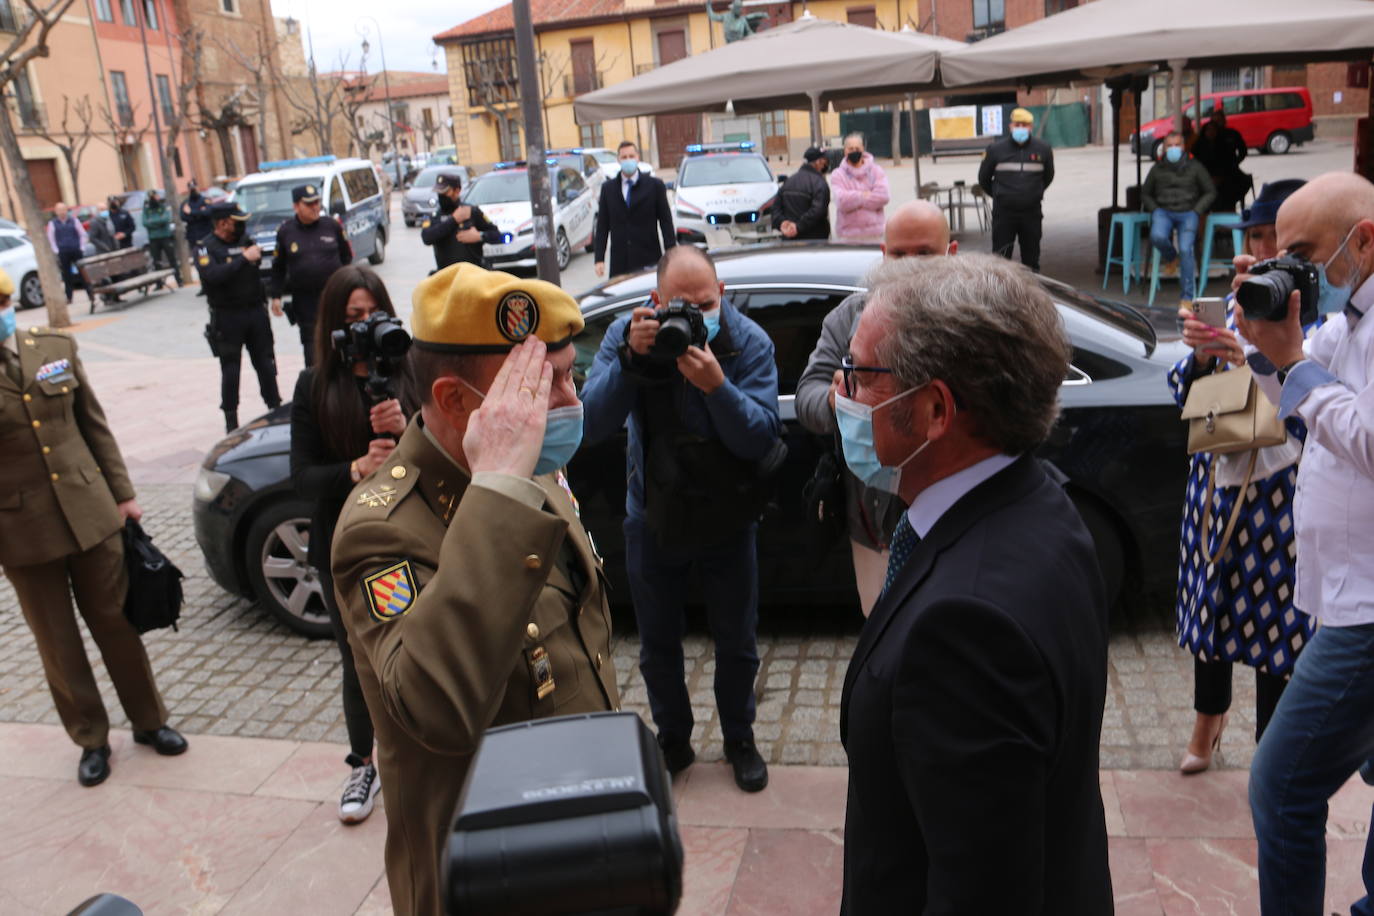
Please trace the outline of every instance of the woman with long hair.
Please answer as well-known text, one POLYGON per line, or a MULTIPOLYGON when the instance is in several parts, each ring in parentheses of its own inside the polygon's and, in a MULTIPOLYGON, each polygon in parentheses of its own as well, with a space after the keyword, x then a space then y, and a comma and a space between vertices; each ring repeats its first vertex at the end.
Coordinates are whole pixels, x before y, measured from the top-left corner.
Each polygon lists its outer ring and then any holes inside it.
POLYGON ((343 266, 332 274, 320 295, 315 333, 315 363, 300 374, 293 397, 291 419, 291 475, 298 493, 317 502, 309 538, 309 561, 319 575, 342 662, 342 699, 351 753, 345 758, 352 771, 345 783, 338 813, 344 823, 359 823, 371 813, 380 784, 372 758, 374 732, 334 594, 329 553, 336 522, 354 485, 384 463, 407 425, 401 399, 391 398, 373 404, 367 391, 368 363, 347 358, 332 342, 332 334, 377 312, 396 315, 382 279, 365 266, 343 266))

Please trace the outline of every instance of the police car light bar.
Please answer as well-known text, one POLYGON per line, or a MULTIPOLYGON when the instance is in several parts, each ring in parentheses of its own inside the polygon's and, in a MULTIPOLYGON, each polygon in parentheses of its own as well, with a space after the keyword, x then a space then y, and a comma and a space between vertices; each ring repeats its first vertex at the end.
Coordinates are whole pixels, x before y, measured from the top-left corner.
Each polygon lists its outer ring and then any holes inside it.
POLYGON ((314 165, 325 165, 334 163, 338 157, 332 155, 325 155, 316 157, 270 161, 259 163, 259 170, 264 171, 314 165))
POLYGON ((690 144, 685 147, 685 152, 689 155, 700 155, 704 153, 719 152, 725 152, 749 150, 755 148, 756 144, 752 141, 739 141, 737 142, 728 142, 697 144, 690 144))

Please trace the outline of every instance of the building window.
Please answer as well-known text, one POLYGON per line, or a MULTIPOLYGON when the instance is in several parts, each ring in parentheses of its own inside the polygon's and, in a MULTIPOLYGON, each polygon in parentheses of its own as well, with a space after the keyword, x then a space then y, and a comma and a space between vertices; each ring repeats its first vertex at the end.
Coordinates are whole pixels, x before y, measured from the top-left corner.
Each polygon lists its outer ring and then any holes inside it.
POLYGON ((1045 0, 1045 15, 1048 16, 1056 14, 1079 5, 1079 0, 1045 0))
POLYGON ((13 32, 18 32, 18 19, 15 14, 10 0, 0 0, 0 31, 13 32))
POLYGON ((1223 92, 1239 90, 1241 81, 1239 68, 1213 69, 1211 92, 1223 92))
POLYGON ((163 120, 169 123, 175 119, 175 110, 170 83, 168 76, 160 74, 156 76, 156 82, 163 120))
POLYGON ((121 0, 121 12, 123 23, 128 26, 137 27, 139 23, 134 0, 121 0))
POLYGON ((159 28, 156 10, 156 0, 144 0, 144 4, 145 22, 149 28, 155 30, 159 28))
POLYGON ((125 75, 122 71, 111 71, 110 75, 115 99, 119 123, 123 126, 132 126, 134 121, 132 108, 125 75))
POLYGON ((238 4, 237 0, 221 0, 222 11, 229 14, 238 15, 238 4))
POLYGON ((1005 25, 1005 0, 973 0, 973 25, 975 29, 1002 29, 1005 25))
POLYGON ((113 22, 114 18, 111 0, 96 0, 96 9, 97 17, 100 21, 109 22, 113 22))
POLYGON ((41 109, 35 101, 31 85, 26 71, 22 70, 16 72, 12 81, 14 88, 14 97, 17 104, 20 125, 25 128, 35 129, 43 127, 43 121, 41 109))
POLYGON ((602 123, 598 122, 597 123, 585 125, 580 125, 580 144, 584 147, 599 148, 605 146, 603 127, 602 123))

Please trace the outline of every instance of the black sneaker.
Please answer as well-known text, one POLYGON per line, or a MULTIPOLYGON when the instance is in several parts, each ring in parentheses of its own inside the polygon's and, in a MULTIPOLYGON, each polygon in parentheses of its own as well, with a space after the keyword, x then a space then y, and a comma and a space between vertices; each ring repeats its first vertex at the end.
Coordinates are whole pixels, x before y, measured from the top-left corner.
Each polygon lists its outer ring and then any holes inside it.
POLYGON ((675 776, 693 764, 695 760, 695 753, 688 740, 671 739, 659 734, 658 740, 670 777, 675 776))
POLYGON ((375 798, 381 787, 376 768, 373 764, 368 763, 354 767, 344 787, 339 806, 338 815, 340 821, 346 824, 356 824, 366 819, 374 809, 375 798))
POLYGON ((768 785, 768 774, 767 765, 759 753, 752 739, 736 741, 726 741, 724 745, 725 756, 732 766, 736 785, 745 792, 759 792, 768 785))

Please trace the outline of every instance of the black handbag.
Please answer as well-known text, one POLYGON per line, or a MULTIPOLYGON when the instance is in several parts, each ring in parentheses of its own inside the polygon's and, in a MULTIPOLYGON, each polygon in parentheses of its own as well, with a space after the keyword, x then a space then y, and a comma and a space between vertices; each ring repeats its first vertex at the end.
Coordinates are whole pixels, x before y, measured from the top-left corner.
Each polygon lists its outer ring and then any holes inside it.
POLYGON ((183 598, 181 582, 183 574, 153 543, 140 524, 132 519, 126 519, 122 534, 128 581, 124 610, 126 617, 140 634, 169 626, 176 630, 183 598))

